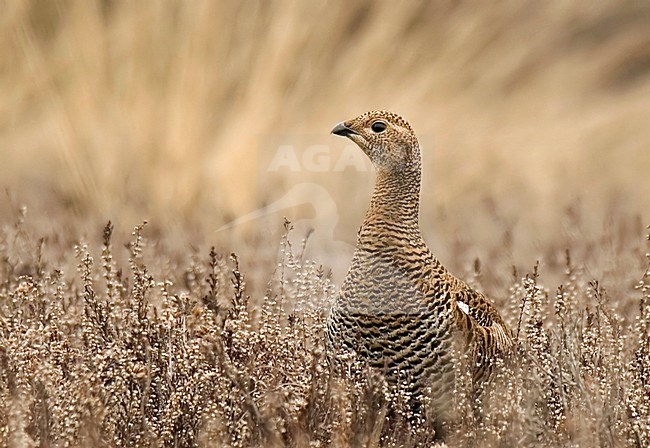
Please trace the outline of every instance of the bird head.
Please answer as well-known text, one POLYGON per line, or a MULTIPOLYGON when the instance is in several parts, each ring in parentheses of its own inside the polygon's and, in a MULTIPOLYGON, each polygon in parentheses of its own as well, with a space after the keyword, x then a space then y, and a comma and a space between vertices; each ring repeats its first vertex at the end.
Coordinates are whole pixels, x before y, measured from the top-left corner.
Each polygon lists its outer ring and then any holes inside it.
POLYGON ((416 136, 408 122, 398 115, 387 111, 370 111, 350 120, 337 124, 331 132, 348 138, 358 145, 370 159, 377 171, 399 172, 409 169, 419 169, 420 163, 420 155, 419 146, 416 136))

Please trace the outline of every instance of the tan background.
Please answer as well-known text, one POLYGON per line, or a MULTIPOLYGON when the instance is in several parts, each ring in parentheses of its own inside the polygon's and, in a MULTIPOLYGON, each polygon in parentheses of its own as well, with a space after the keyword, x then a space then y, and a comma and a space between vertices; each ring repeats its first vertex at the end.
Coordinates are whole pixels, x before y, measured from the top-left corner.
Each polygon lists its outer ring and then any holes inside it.
MULTIPOLYGON (((516 224, 521 239, 538 242, 553 237, 566 218, 566 207, 578 208, 585 221, 599 227, 613 207, 648 219, 650 196, 650 3, 638 1, 404 2, 242 1, 26 1, 1 1, 0 36, 0 184, 9 192, 0 196, 1 216, 17 204, 26 204, 33 215, 55 215, 61 212, 82 218, 110 219, 128 228, 144 219, 170 226, 200 225, 204 229, 217 229, 237 217, 282 199, 294 185, 307 181, 322 186, 337 207, 335 239, 351 244, 372 184, 372 173, 269 173, 261 165, 280 137, 300 145, 325 144, 340 152, 347 142, 328 134, 334 123, 378 107, 404 114, 422 137, 426 169, 423 197, 424 231, 440 250, 451 250, 434 229, 450 221, 476 239, 498 237, 503 228, 516 224), (480 213, 492 209, 495 220, 472 219, 480 213)), ((318 216, 319 204, 273 212, 269 217, 277 228, 283 214, 293 220, 318 216)), ((231 231, 205 237, 217 241, 231 231)))

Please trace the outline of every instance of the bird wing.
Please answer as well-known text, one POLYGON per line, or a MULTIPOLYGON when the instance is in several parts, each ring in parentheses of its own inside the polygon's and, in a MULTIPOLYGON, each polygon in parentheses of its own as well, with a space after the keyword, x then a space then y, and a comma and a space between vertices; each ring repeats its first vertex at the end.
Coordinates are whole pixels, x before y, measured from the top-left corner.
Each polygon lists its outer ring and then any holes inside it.
POLYGON ((452 301, 455 305, 455 314, 458 324, 469 339, 475 342, 474 347, 478 351, 475 355, 485 360, 495 354, 507 352, 512 345, 512 337, 496 308, 486 296, 470 287, 464 282, 449 274, 449 281, 453 286, 451 290, 452 301))
POLYGON ((505 327, 504 323, 498 311, 491 301, 483 294, 475 290, 459 279, 448 273, 449 278, 448 281, 452 284, 451 293, 453 299, 459 307, 467 309, 466 313, 472 317, 478 325, 485 327, 489 327, 495 324, 499 324, 505 327))

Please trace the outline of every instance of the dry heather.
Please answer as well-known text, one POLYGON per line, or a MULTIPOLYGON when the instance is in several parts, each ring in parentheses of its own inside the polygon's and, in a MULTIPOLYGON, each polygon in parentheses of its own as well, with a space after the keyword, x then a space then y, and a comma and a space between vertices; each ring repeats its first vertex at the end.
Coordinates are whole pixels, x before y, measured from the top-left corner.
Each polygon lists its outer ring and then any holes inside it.
MULTIPOLYGON (((330 375, 323 353, 324 312, 336 289, 315 262, 304 259, 286 237, 279 242, 276 261, 266 264, 266 293, 251 296, 237 255, 188 245, 183 251, 171 248, 145 225, 136 227, 131 238, 114 235, 111 223, 93 237, 75 242, 83 232, 60 223, 50 227, 31 223, 23 208, 0 231, 0 446, 15 447, 42 446, 301 446, 322 447, 361 446, 429 446, 426 432, 411 432, 401 396, 393 394, 377 376, 355 365, 349 382, 330 375)), ((484 264, 468 257, 474 248, 459 241, 451 265, 470 268, 458 273, 492 294, 517 336, 516 362, 506 363, 481 404, 485 415, 477 419, 462 385, 466 377, 460 371, 456 404, 463 418, 448 446, 620 446, 643 447, 650 445, 650 254, 641 223, 617 216, 598 237, 588 236, 575 221, 526 274, 512 267, 507 242, 496 242, 484 264)))
MULTIPOLYGON (((483 419, 475 418, 460 375, 456 404, 463 419, 449 446, 650 446, 650 283, 644 225, 626 214, 648 211, 650 116, 650 3, 632 0, 484 2, 470 1, 377 2, 215 1, 19 0, 0 2, 0 187, 10 192, 0 196, 0 447, 107 446, 428 446, 428 432, 411 433, 402 398, 358 365, 350 382, 331 377, 323 353, 323 318, 336 287, 312 257, 351 243, 370 191, 359 186, 371 173, 302 170, 270 172, 264 158, 288 142, 300 157, 311 144, 332 145, 331 157, 342 152, 326 135, 333 123, 367 109, 386 108, 404 113, 421 132, 425 161, 423 232, 446 266, 492 296, 517 337, 517 361, 504 366, 495 388, 486 392, 483 419), (326 193, 305 202, 331 226, 320 246, 315 235, 304 252, 300 233, 276 238, 265 224, 283 233, 279 213, 255 222, 252 233, 213 232, 234 218, 280 199, 303 181, 319 185, 326 193), (555 218, 579 196, 586 211, 569 210, 563 221, 555 218), (124 229, 145 216, 152 221, 130 236, 124 229), (608 212, 605 228, 595 218, 608 212), (28 204, 31 218, 15 203, 28 204)), ((326 229, 314 216, 315 234, 326 229)))

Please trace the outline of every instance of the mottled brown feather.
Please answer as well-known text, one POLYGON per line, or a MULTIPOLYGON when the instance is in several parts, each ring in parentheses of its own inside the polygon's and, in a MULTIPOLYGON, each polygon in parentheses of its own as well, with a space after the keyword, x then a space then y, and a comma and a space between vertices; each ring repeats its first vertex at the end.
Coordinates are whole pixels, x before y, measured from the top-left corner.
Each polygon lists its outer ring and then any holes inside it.
POLYGON ((334 360, 341 351, 349 351, 384 372, 389 381, 403 385, 418 395, 430 387, 430 396, 436 418, 443 422, 449 418, 454 387, 455 345, 458 341, 468 351, 475 387, 489 376, 493 358, 508 351, 512 343, 511 336, 496 308, 485 296, 448 272, 430 251, 422 238, 419 226, 419 210, 421 175, 421 158, 419 145, 413 129, 402 117, 386 111, 372 111, 338 125, 333 132, 349 137, 367 154, 376 168, 377 176, 372 199, 358 234, 357 244, 351 265, 328 319, 328 344, 334 360), (372 125, 378 122, 385 124, 385 130, 376 133, 372 125), (468 314, 458 306, 460 301, 469 307, 468 314))

